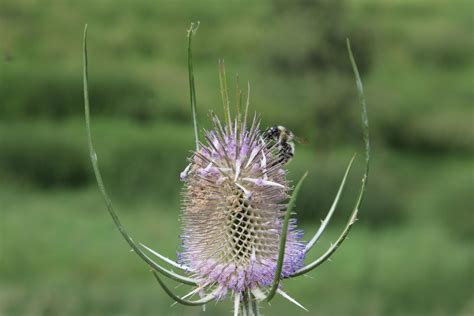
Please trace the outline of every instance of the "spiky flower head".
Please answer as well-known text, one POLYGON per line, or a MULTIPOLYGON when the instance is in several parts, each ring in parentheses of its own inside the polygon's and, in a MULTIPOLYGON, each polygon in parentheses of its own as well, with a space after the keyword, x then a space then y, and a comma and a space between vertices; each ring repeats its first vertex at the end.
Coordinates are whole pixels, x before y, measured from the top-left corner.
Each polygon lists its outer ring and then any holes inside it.
MULTIPOLYGON (((274 279, 277 263, 282 222, 290 188, 286 178, 287 172, 277 144, 263 135, 256 117, 248 130, 245 122, 241 123, 236 119, 232 125, 223 126, 217 117, 211 114, 214 126, 214 130, 205 132, 205 142, 193 153, 188 166, 180 175, 184 183, 182 213, 183 231, 182 235, 183 247, 181 262, 195 271, 195 277, 203 285, 215 284, 222 289, 220 296, 228 290, 240 292, 271 285, 274 279)), ((304 245, 300 240, 302 233, 295 228, 295 222, 290 222, 281 277, 287 277, 303 266, 304 245)))

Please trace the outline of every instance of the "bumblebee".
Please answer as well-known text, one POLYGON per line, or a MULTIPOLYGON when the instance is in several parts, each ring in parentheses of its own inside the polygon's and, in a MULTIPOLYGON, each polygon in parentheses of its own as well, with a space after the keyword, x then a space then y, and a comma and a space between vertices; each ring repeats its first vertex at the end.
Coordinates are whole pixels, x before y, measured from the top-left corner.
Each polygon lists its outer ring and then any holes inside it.
POLYGON ((263 133, 263 137, 266 142, 267 140, 267 148, 269 149, 276 148, 278 153, 278 157, 272 165, 281 164, 285 164, 289 162, 293 158, 295 150, 294 142, 295 138, 294 134, 287 128, 283 126, 274 126, 269 128, 263 133))

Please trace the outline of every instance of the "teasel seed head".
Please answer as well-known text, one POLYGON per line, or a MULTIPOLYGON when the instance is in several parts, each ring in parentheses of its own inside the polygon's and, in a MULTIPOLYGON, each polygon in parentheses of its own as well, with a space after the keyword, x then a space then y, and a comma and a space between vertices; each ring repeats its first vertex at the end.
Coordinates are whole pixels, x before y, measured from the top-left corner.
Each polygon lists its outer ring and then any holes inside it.
MULTIPOLYGON (((180 256, 181 263, 191 268, 202 285, 218 284, 224 291, 229 290, 240 292, 271 285, 276 271, 282 222, 290 189, 284 164, 280 162, 278 151, 262 135, 256 117, 249 129, 244 129, 245 124, 239 124, 236 120, 232 126, 223 126, 216 116, 212 115, 214 129, 205 133, 205 142, 200 144, 199 150, 193 153, 188 166, 180 176, 184 183, 182 210, 182 232, 183 250, 180 256)), ((305 244, 300 239, 302 235, 292 219, 289 226, 281 277, 287 277, 303 266, 305 244)))

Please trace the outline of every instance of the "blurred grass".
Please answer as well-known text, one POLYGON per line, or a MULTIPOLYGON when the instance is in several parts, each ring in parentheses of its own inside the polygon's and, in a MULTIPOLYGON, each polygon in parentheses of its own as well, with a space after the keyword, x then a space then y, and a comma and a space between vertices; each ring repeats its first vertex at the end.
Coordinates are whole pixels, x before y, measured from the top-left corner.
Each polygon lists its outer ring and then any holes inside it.
MULTIPOLYGON (((297 179, 306 170, 310 171, 297 204, 298 219, 309 237, 330 206, 346 164, 355 151, 359 156, 334 221, 318 248, 319 254, 333 240, 349 214, 362 171, 362 144, 354 83, 344 45, 345 37, 350 37, 363 72, 374 144, 372 175, 358 224, 334 259, 306 278, 285 282, 285 289, 316 315, 470 315, 474 314, 473 254, 474 127, 473 101, 474 53, 472 5, 469 1, 324 1, 233 1, 218 5, 212 1, 51 1, 42 5, 30 0, 3 0, 0 9, 0 315, 205 315, 197 309, 173 306, 156 284, 147 269, 128 249, 112 225, 95 185, 87 155, 82 115, 81 40, 83 23, 89 23, 90 85, 93 133, 105 182, 122 217, 133 236, 173 258, 179 247, 179 175, 193 146, 187 90, 185 31, 190 21, 202 21, 195 43, 195 69, 200 126, 209 127, 206 117, 209 108, 221 114, 216 59, 225 57, 229 79, 238 71, 242 82, 251 80, 251 108, 262 114, 263 126, 283 124, 311 141, 307 146, 297 145, 297 155, 289 166, 291 179, 297 179)), ((279 298, 263 311, 271 315, 306 314, 279 298)), ((207 315, 230 314, 231 305, 227 302, 209 306, 207 315)))

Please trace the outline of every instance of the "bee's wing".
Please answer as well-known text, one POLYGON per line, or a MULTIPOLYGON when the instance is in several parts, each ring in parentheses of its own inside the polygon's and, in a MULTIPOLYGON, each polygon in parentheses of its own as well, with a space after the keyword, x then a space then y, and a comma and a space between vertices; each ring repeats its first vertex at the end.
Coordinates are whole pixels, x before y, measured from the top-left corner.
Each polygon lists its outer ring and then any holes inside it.
POLYGON ((302 144, 308 144, 309 142, 306 138, 298 137, 299 136, 294 136, 294 139, 297 143, 302 144))

